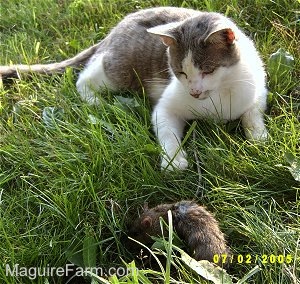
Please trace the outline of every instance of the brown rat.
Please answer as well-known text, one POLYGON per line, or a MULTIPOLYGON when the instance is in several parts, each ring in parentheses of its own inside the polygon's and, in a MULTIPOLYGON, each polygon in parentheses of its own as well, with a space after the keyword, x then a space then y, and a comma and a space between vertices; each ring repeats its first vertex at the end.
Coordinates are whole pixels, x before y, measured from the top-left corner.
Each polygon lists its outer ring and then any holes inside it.
POLYGON ((146 208, 140 217, 133 222, 129 232, 129 236, 144 244, 149 244, 153 243, 151 236, 162 236, 160 225, 160 216, 168 223, 168 210, 171 210, 173 222, 173 227, 177 234, 185 243, 190 254, 197 260, 206 260, 213 261, 213 255, 229 254, 230 250, 226 243, 224 236, 220 229, 217 221, 210 212, 209 212, 203 207, 192 201, 180 201, 180 202, 169 204, 162 204, 150 209, 146 208))

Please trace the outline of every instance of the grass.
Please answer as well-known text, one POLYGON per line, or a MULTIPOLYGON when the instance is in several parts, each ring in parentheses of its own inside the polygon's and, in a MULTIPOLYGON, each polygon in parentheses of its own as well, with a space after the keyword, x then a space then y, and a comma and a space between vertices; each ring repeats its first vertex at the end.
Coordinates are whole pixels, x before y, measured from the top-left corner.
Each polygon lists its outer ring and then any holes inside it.
MULTIPOLYGON (((91 0, 87 1, 75 0, 61 1, 13 0, 0 3, 1 23, 0 64, 49 62, 69 57, 104 37, 113 26, 127 13, 143 8, 162 5, 182 6, 223 12, 234 19, 254 40, 267 66, 270 55, 282 48, 296 59, 292 67, 285 69, 267 68, 270 94, 266 120, 271 138, 263 146, 245 141, 238 122, 220 126, 209 122, 196 122, 186 127, 190 134, 185 144, 190 162, 189 170, 182 173, 166 173, 159 170, 159 148, 151 129, 149 103, 144 97, 127 93, 116 94, 104 93, 106 103, 102 108, 89 106, 81 101, 74 86, 76 74, 69 70, 62 76, 45 77, 36 75, 32 79, 16 80, 9 85, 2 85, 0 91, 0 258, 0 280, 6 283, 66 283, 63 277, 40 277, 32 281, 27 277, 14 277, 6 274, 6 264, 30 267, 63 267, 70 261, 77 264, 92 263, 95 255, 97 267, 123 267, 135 258, 127 251, 122 240, 128 222, 133 218, 146 200, 151 205, 184 199, 195 199, 214 213, 227 237, 236 259, 228 272, 237 279, 241 279, 257 264, 262 269, 249 278, 247 283, 300 283, 300 187, 295 178, 299 177, 300 103, 299 76, 300 72, 299 31, 299 4, 293 0, 187 1, 150 0, 146 1, 121 0, 113 1, 91 0), (269 263, 271 255, 292 255, 291 263, 269 263), (251 254, 252 262, 238 261, 237 256, 251 254), (122 97, 134 97, 127 108, 122 97), (190 127, 195 127, 192 135, 189 131, 190 127), (200 184, 199 170, 200 166, 202 171, 200 184), (259 261, 253 261, 259 255, 259 261)), ((208 283, 181 264, 178 276, 150 271, 143 276, 141 283, 163 282, 170 277, 169 283, 175 283, 176 276, 179 283, 208 283)), ((137 280, 119 280, 113 276, 111 283, 138 283, 137 280)))

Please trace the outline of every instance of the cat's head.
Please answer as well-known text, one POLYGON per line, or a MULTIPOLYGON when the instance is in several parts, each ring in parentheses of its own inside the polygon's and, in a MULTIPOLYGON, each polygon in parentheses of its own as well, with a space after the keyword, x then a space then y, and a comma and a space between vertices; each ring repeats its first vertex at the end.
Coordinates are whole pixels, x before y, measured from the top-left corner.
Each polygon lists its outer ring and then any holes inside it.
POLYGON ((180 22, 172 23, 155 27, 148 30, 149 33, 159 36, 163 43, 168 46, 169 64, 173 73, 185 87, 192 96, 196 98, 203 99, 208 96, 209 91, 219 89, 225 77, 228 73, 228 67, 236 64, 239 60, 239 52, 236 44, 238 29, 230 20, 217 13, 202 13, 199 15, 180 22))

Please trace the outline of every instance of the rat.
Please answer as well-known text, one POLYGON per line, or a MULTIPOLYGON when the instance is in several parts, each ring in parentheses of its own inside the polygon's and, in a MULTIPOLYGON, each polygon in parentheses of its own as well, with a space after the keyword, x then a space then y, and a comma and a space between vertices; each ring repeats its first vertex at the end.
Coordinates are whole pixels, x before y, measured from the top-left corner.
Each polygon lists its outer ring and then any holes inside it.
POLYGON ((211 213, 202 206, 193 201, 180 201, 175 203, 161 204, 153 208, 144 208, 144 211, 139 218, 134 221, 129 231, 129 236, 138 241, 146 245, 150 245, 154 242, 151 236, 162 236, 160 225, 160 217, 162 217, 165 222, 168 223, 168 212, 170 209, 172 216, 174 230, 181 239, 186 244, 188 251, 195 260, 207 260, 213 262, 214 255, 216 254, 220 256, 221 254, 230 255, 230 249, 226 243, 225 237, 219 227, 218 222, 211 213))

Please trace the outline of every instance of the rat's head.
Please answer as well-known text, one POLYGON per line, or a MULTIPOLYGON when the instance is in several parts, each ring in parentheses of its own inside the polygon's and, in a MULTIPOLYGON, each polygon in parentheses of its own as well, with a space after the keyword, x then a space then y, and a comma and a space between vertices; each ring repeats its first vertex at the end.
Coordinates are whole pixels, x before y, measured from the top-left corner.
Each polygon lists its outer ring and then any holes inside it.
POLYGON ((138 241, 144 244, 150 244, 154 242, 151 236, 162 236, 160 224, 160 217, 167 221, 167 214, 168 210, 172 208, 172 204, 162 204, 164 205, 159 205, 153 208, 149 209, 146 207, 140 217, 135 220, 131 226, 129 232, 129 236, 138 241))
POLYGON ((208 95, 208 91, 216 90, 221 86, 224 79, 228 74, 228 68, 239 61, 239 53, 236 44, 238 30, 234 24, 228 19, 221 15, 216 13, 201 13, 199 16, 193 17, 183 21, 159 26, 149 29, 148 32, 158 36, 168 48, 169 62, 170 67, 173 73, 184 86, 190 95, 199 99, 205 99, 208 95))

